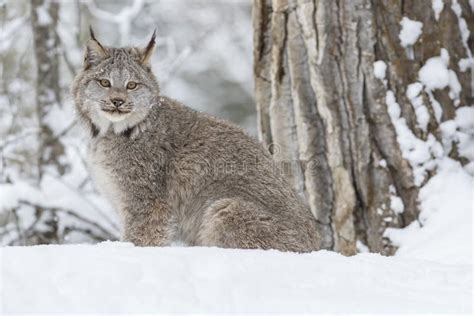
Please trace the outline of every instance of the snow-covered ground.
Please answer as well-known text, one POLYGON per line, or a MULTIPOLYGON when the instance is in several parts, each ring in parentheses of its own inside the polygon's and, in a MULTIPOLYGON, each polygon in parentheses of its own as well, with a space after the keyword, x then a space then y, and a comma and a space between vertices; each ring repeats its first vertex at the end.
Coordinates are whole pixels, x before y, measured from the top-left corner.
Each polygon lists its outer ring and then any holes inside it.
POLYGON ((384 257, 374 254, 364 254, 348 257, 325 251, 308 254, 281 253, 276 251, 230 250, 211 248, 139 248, 127 243, 102 243, 98 245, 15 247, 0 248, 2 311, 6 313, 82 313, 209 312, 334 312, 357 313, 403 312, 420 313, 470 313, 472 308, 472 238, 473 178, 465 167, 449 159, 439 162, 439 173, 425 185, 420 195, 422 211, 419 224, 415 223, 402 230, 388 230, 386 235, 401 247, 396 257, 384 257))
POLYGON ((420 221, 400 230, 387 230, 387 237, 401 247, 394 258, 365 253, 349 257, 326 251, 304 254, 284 253, 273 251, 173 247, 167 248, 139 248, 127 243, 107 242, 96 245, 73 245, 0 248, 0 312, 11 313, 137 313, 160 312, 268 312, 291 313, 300 312, 389 313, 472 313, 472 222, 474 179, 471 166, 463 166, 448 158, 438 161, 438 172, 420 191, 421 214, 420 221))
POLYGON ((2 285, 3 309, 4 313, 138 313, 161 312, 278 312, 282 313, 313 312, 375 313, 392 312, 470 313, 471 308, 472 266, 468 264, 450 265, 422 260, 383 257, 375 254, 361 254, 349 258, 332 252, 322 251, 309 254, 282 253, 275 251, 241 250, 228 250, 212 248, 138 248, 126 243, 103 243, 98 245, 12 247, 2 248, 2 285))

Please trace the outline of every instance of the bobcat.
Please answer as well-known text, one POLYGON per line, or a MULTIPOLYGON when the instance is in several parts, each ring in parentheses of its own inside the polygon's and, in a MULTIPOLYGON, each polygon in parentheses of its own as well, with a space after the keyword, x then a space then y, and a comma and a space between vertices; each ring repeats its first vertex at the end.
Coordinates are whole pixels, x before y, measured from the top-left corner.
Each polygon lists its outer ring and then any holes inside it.
POLYGON ((83 68, 73 81, 72 91, 78 116, 90 132, 88 165, 99 190, 119 212, 124 226, 122 239, 140 246, 165 246, 177 242, 192 246, 214 246, 228 248, 255 248, 302 252, 318 250, 320 241, 316 231, 316 221, 307 207, 303 204, 275 166, 270 155, 258 142, 230 123, 193 110, 170 98, 161 95, 159 86, 149 64, 155 45, 155 32, 145 48, 130 47, 116 48, 103 46, 95 37, 91 28, 91 37, 86 46, 83 68))

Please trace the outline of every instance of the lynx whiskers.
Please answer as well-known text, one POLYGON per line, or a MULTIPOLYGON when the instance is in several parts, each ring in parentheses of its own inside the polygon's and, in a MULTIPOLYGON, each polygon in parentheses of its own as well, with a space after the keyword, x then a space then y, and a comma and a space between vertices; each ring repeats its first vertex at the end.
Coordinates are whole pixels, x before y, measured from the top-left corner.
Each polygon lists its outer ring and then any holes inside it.
POLYGON ((83 68, 72 83, 72 91, 78 115, 91 134, 88 159, 89 167, 97 187, 111 202, 121 216, 123 223, 123 239, 140 246, 162 246, 178 242, 193 246, 213 246, 231 248, 256 248, 303 252, 319 249, 319 239, 315 218, 275 166, 270 155, 260 143, 232 124, 193 110, 172 99, 161 95, 159 86, 150 65, 155 43, 155 33, 145 48, 128 47, 118 48, 103 46, 91 32, 91 39, 87 42, 83 68), (220 172, 215 166, 222 162, 232 165, 246 166, 239 172, 220 172))
POLYGON ((153 53, 156 33, 154 33, 147 47, 143 49, 133 48, 114 48, 106 47, 99 43, 91 28, 91 37, 86 46, 83 71, 77 76, 73 85, 73 94, 81 99, 81 105, 78 109, 82 119, 93 125, 94 129, 103 136, 110 127, 117 133, 121 133, 127 130, 131 130, 146 118, 152 106, 159 103, 159 86, 154 75, 152 74, 149 62, 153 53))

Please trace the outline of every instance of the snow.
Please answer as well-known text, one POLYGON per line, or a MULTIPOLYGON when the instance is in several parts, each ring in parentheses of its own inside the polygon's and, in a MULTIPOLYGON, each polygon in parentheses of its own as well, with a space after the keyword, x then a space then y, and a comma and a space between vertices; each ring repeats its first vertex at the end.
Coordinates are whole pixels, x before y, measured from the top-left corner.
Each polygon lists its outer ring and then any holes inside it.
MULTIPOLYGON (((474 96, 474 59, 472 53, 472 48, 468 42, 470 37, 470 33, 469 28, 466 21, 462 15, 462 8, 460 4, 459 4, 457 0, 453 0, 451 4, 451 8, 456 14, 458 20, 458 24, 462 39, 463 45, 466 51, 467 58, 459 60, 459 65, 462 71, 466 71, 469 67, 471 70, 471 96, 474 96)), ((473 3, 474 1, 470 0, 471 12, 474 11, 474 7, 473 3)), ((472 12, 467 14, 470 15, 472 12)))
POLYGON ((419 79, 429 90, 442 89, 449 85, 449 71, 447 67, 449 63, 449 55, 446 49, 442 49, 440 56, 433 57, 428 59, 419 72, 419 79))
POLYGON ((469 130, 474 131, 474 108, 472 107, 462 107, 458 109, 457 108, 456 113, 455 120, 460 129, 465 130, 469 130))
POLYGON ((399 105, 396 101, 394 93, 391 91, 387 91, 386 98, 386 102, 388 109, 389 116, 391 117, 392 122, 393 122, 399 119, 401 114, 401 110, 399 105))
POLYGON ((425 86, 428 91, 449 87, 449 95, 452 100, 454 100, 455 105, 459 105, 459 97, 461 90, 461 86, 456 74, 454 71, 448 68, 450 58, 447 50, 443 48, 439 56, 430 57, 419 71, 419 79, 425 86))
POLYGON ((436 163, 434 159, 441 157, 444 153, 442 146, 431 133, 428 135, 426 140, 418 138, 408 126, 405 119, 401 115, 400 105, 397 103, 394 92, 389 89, 386 94, 386 103, 388 112, 396 131, 398 141, 403 157, 409 161, 413 171, 415 185, 420 186, 425 179, 427 172, 434 169, 436 167, 436 163))
POLYGON ((387 167, 387 163, 385 159, 382 159, 378 161, 378 165, 383 168, 386 168, 387 167))
POLYGON ((461 155, 469 159, 469 161, 474 161, 474 107, 462 107, 456 110, 456 115, 454 120, 456 124, 457 128, 455 138, 458 142, 458 150, 461 155))
POLYGON ((460 5, 457 0, 453 0, 451 4, 451 8, 455 13, 458 18, 459 26, 460 29, 463 42, 467 42, 467 41, 469 37, 469 32, 466 21, 462 18, 461 19, 462 13, 462 9, 460 5))
MULTIPOLYGON (((157 313, 199 312, 204 313, 271 313, 385 313, 470 313, 472 296, 472 217, 474 198, 474 177, 458 162, 445 157, 438 160, 438 172, 420 189, 420 220, 403 229, 387 228, 385 235, 400 249, 393 258, 369 253, 366 245, 359 241, 356 246, 360 254, 348 258, 325 250, 306 254, 284 253, 276 251, 223 249, 199 247, 185 247, 140 248, 128 243, 106 242, 95 245, 73 245, 0 248, 0 296, 4 301, 0 310, 6 313, 157 313)), ((443 134, 454 136, 460 132, 472 135, 474 129, 473 108, 459 108, 454 120, 442 123, 443 134)), ((391 207, 397 212, 403 212, 403 203, 392 186, 391 191, 391 207)), ((11 200, 0 197, 1 202, 11 205, 16 202, 5 188, 0 188, 11 200)), ((23 194, 35 195, 31 188, 24 184, 23 194)), ((469 145, 460 143, 460 150, 469 145)), ((53 191, 58 189, 50 182, 53 191)))
POLYGON ((472 68, 472 64, 474 63, 474 59, 472 58, 463 58, 459 60, 458 65, 460 69, 461 72, 464 72, 471 68, 472 68))
POLYGON ((433 94, 429 89, 427 92, 431 105, 433 109, 435 118, 436 118, 437 122, 441 122, 442 114, 443 114, 443 110, 440 103, 439 103, 433 95, 433 94))
POLYGON ((230 250, 211 248, 139 248, 123 243, 104 243, 97 245, 10 247, 1 249, 3 309, 4 313, 176 313, 180 312, 209 313, 251 313, 276 312, 280 313, 321 312, 369 313, 396 312, 465 312, 470 312, 472 271, 470 265, 449 265, 421 260, 366 254, 347 257, 331 252, 321 251, 308 254, 283 253, 275 251, 247 250, 230 250))
POLYGON ((0 212, 4 211, 5 212, 17 206, 20 201, 22 197, 28 197, 29 201, 34 203, 42 200, 43 198, 42 193, 38 189, 31 185, 25 182, 17 182, 14 184, 0 184, 0 212))
POLYGON ((50 15, 49 14, 48 10, 49 5, 46 1, 43 5, 38 7, 36 11, 39 25, 47 25, 52 23, 52 20, 50 15))
POLYGON ((404 212, 404 204, 402 200, 399 196, 396 195, 396 191, 393 185, 389 187, 390 197, 390 206, 392 210, 393 210, 395 214, 400 214, 404 212))
MULTIPOLYGON (((326 250, 304 255, 271 251, 170 247, 164 248, 139 248, 127 243, 109 242, 96 245, 73 245, 0 248, 0 312, 58 313, 202 312, 308 312, 380 313, 384 312, 437 313, 472 312, 472 216, 474 200, 474 107, 457 107, 454 119, 441 123, 442 109, 432 94, 436 89, 449 89, 449 96, 456 102, 462 90, 456 73, 449 68, 450 56, 445 48, 439 55, 429 59, 419 72, 419 81, 406 86, 406 95, 416 115, 416 125, 426 133, 429 118, 422 94, 427 93, 441 131, 441 142, 430 134, 418 139, 408 127, 393 91, 388 90, 386 103, 403 155, 412 166, 416 185, 420 186, 420 219, 403 229, 389 228, 385 234, 400 249, 393 258, 369 253, 367 245, 358 240, 356 246, 360 254, 348 258, 326 250), (454 143, 460 155, 472 161, 463 166, 447 157, 454 143), (434 170, 438 173, 427 181, 427 173, 434 170)), ((148 40, 154 27, 158 27, 157 52, 153 64, 166 92, 178 96, 191 106, 222 116, 224 112, 221 102, 243 99, 232 97, 231 92, 241 96, 252 95, 251 72, 251 24, 247 8, 227 8, 199 3, 162 1, 160 5, 142 0, 127 1, 126 5, 85 0, 84 4, 100 38, 111 45, 122 43, 143 45, 148 40), (210 78, 208 86, 195 85, 199 77, 210 78), (206 89, 221 83, 233 89, 206 89), (183 27, 172 27, 178 17, 183 27)), ((118 220, 110 205, 94 191, 83 161, 85 146, 75 130, 62 137, 68 169, 62 177, 46 174, 38 187, 34 182, 36 163, 27 153, 36 152, 37 119, 30 114, 34 108, 31 96, 34 82, 15 69, 30 69, 29 63, 6 66, 0 64, 0 70, 10 80, 5 94, 0 95, 0 146, 3 150, 0 165, 0 222, 15 212, 26 231, 38 219, 29 203, 48 208, 61 208, 103 228, 113 236, 119 236, 118 220), (15 162, 4 166, 4 159, 15 162)), ((31 59, 29 22, 21 5, 8 7, 0 36, 0 53, 10 53, 25 61, 31 59)), ((63 2, 58 33, 74 69, 82 60, 82 49, 77 42, 81 16, 75 10, 76 4, 63 2)), ((457 16, 466 56, 452 56, 463 72, 471 70, 471 85, 474 92, 473 58, 468 42, 470 34, 458 1, 453 0, 450 7, 457 16)), ((411 56, 424 24, 404 17, 401 22, 400 42, 411 56)), ((70 100, 64 100, 65 108, 54 107, 45 120, 57 136, 71 125, 70 100)), ((63 212, 56 212, 59 231, 75 226, 97 229, 63 212)), ((392 186, 387 203, 396 214, 404 212, 403 201, 392 186)), ((373 64, 374 76, 386 84, 387 64, 380 60, 373 64)), ((8 228, 16 223, 11 220, 2 232, 2 246, 15 239, 8 228)), ((432 8, 437 20, 444 9, 444 0, 432 0, 432 8)), ((44 5, 37 12, 41 24, 52 21, 44 5)), ((65 243, 81 243, 90 241, 82 237, 66 235, 65 243)), ((63 90, 68 88, 71 78, 62 70, 63 90)), ((249 127, 254 128, 254 116, 242 113, 249 127)), ((387 168, 387 161, 375 160, 381 168, 387 168)), ((470 7, 474 10, 474 0, 469 0, 470 7)))
POLYGON ((440 15, 440 14, 444 8, 444 4, 443 0, 432 0, 432 8, 434 12, 435 16, 435 18, 438 22, 440 15))
POLYGON ((423 88, 423 86, 421 83, 417 82, 409 85, 408 85, 406 94, 409 99, 412 100, 419 96, 423 88))
MULTIPOLYGON (((449 82, 450 90, 449 94, 450 98, 454 100, 458 100, 462 88, 460 83, 455 72, 453 70, 449 70, 449 82)), ((455 106, 459 104, 455 102, 455 106)))
POLYGON ((358 240, 356 242, 356 247, 358 252, 361 253, 369 253, 370 251, 370 250, 367 245, 365 245, 362 241, 358 240))
POLYGON ((460 155, 466 158, 470 161, 474 160, 474 107, 461 107, 456 110, 456 114, 454 119, 443 122, 440 126, 445 152, 451 152, 453 142, 457 144, 457 149, 460 155))
POLYGON ((387 66, 385 62, 381 60, 374 62, 373 66, 374 68, 374 74, 376 78, 380 80, 384 80, 385 79, 387 66))
POLYGON ((8 22, 2 22, 2 29, 0 33, 0 53, 3 53, 10 49, 12 45, 12 41, 14 40, 15 36, 14 36, 20 28, 24 25, 27 20, 28 19, 24 17, 20 17, 8 22))
MULTIPOLYGON (((98 224, 110 234, 117 236, 119 235, 119 224, 113 210, 107 205, 102 204, 100 200, 96 202, 97 194, 93 193, 86 195, 76 190, 67 181, 67 177, 63 180, 49 175, 45 175, 41 183, 39 188, 32 184, 23 181, 17 181, 12 184, 0 184, 0 214, 3 212, 8 212, 12 209, 16 208, 22 203, 37 205, 46 208, 56 208, 74 212, 86 220, 98 224)), ((68 212, 57 212, 59 231, 63 231, 68 225, 74 225, 71 220, 68 212)), ((2 236, 2 241, 5 245, 8 240, 7 236, 2 236)), ((34 214, 27 215, 28 210, 23 212, 25 216, 34 218, 34 214)))
POLYGON ((401 258, 413 258, 438 262, 448 264, 461 264, 472 265, 473 246, 472 241, 472 216, 474 204, 474 178, 457 162, 446 157, 438 164, 438 173, 421 189, 419 198, 422 211, 419 219, 422 227, 418 222, 414 222, 404 229, 387 228, 385 234, 390 240, 400 247, 396 255, 401 258))
POLYGON ((126 45, 130 38, 130 34, 132 22, 138 15, 142 9, 144 5, 144 0, 133 0, 131 5, 122 8, 118 13, 112 13, 99 9, 94 1, 89 0, 85 1, 85 2, 91 14, 95 16, 98 19, 116 24, 116 27, 119 32, 120 36, 120 45, 122 46, 126 45))
POLYGON ((401 30, 399 34, 399 38, 403 47, 413 46, 415 44, 422 32, 423 23, 422 23, 418 21, 412 20, 406 17, 403 17, 400 23, 401 25, 401 30))
MULTIPOLYGON (((49 111, 43 120, 51 129, 55 135, 59 135, 69 127, 74 122, 75 118, 73 111, 72 106, 66 106, 62 105, 62 107, 55 103, 51 105, 51 106, 49 111)), ((67 103, 67 105, 71 105, 71 103, 67 103)))
POLYGON ((423 98, 421 94, 423 86, 420 82, 416 82, 408 85, 406 95, 412 105, 414 109, 417 121, 417 126, 426 132, 428 124, 430 119, 430 115, 426 107, 423 102, 423 98))
MULTIPOLYGON (((467 264, 472 266, 473 252, 472 234, 474 203, 474 133, 474 107, 465 107, 457 108, 455 118, 441 123, 440 128, 442 139, 442 145, 435 141, 431 134, 423 146, 419 144, 415 145, 419 151, 431 141, 431 145, 435 145, 436 151, 432 151, 433 157, 430 163, 432 168, 436 168, 436 174, 420 189, 419 198, 421 213, 419 217, 419 222, 414 222, 404 229, 388 228, 385 232, 385 236, 400 247, 397 252, 397 256, 401 258, 413 258, 438 262, 448 264, 467 264), (464 166, 447 156, 452 150, 453 142, 457 147, 458 153, 471 162, 464 166)), ((410 136, 402 139, 398 138, 403 153, 410 141, 410 136)), ((404 130, 403 122, 399 119, 395 121, 397 133, 404 130)), ((412 165, 416 179, 422 169, 413 164, 413 160, 408 159, 412 165)), ((407 93, 412 97, 416 93, 407 93)))

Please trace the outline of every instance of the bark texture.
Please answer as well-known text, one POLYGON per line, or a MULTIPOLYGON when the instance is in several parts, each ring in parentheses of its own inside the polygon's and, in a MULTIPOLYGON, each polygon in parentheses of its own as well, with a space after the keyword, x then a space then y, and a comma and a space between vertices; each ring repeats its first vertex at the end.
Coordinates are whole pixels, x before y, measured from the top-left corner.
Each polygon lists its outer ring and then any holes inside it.
POLYGON ((417 218, 419 211, 417 200, 420 184, 415 181, 413 167, 402 153, 395 128, 387 109, 386 98, 392 92, 408 127, 417 138, 424 141, 431 135, 440 140, 439 123, 453 118, 457 107, 472 104, 471 70, 460 71, 458 63, 460 59, 471 57, 472 37, 463 41, 455 5, 462 7, 462 15, 473 35, 473 16, 467 0, 454 2, 447 1, 437 21, 430 1, 346 0, 255 0, 253 13, 254 33, 254 75, 260 137, 273 153, 275 160, 290 168, 284 169, 295 188, 306 200, 318 222, 324 246, 348 255, 356 253, 356 244, 359 240, 375 252, 391 255, 395 249, 383 236, 386 227, 404 227, 417 218), (429 114, 429 126, 425 131, 417 125, 415 111, 406 94, 408 85, 418 81, 418 72, 428 59, 440 55, 443 47, 450 55, 449 68, 455 71, 463 90, 455 100, 449 96, 449 89, 435 90, 431 93, 423 89, 421 96, 429 114), (399 40, 400 22, 404 16, 423 23, 422 35, 412 47, 403 47, 399 40), (387 66, 385 81, 374 76, 374 61, 383 60, 387 66), (401 212, 393 205, 394 197, 401 198, 405 209, 401 212), (442 108, 442 117, 436 117, 437 103, 442 108))

